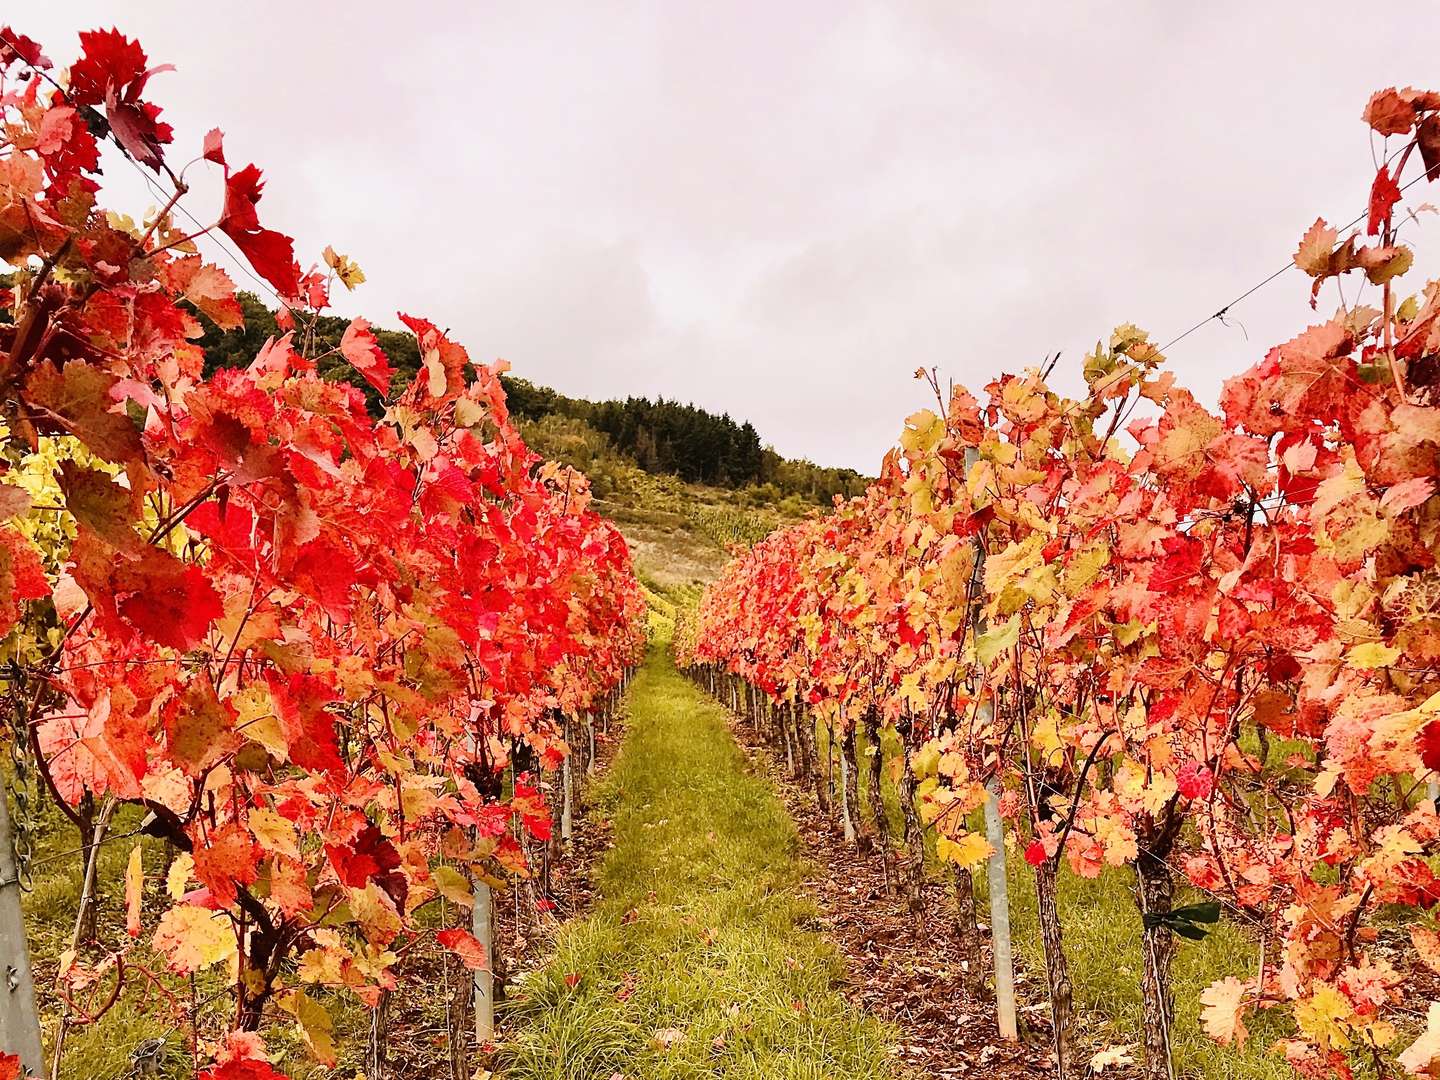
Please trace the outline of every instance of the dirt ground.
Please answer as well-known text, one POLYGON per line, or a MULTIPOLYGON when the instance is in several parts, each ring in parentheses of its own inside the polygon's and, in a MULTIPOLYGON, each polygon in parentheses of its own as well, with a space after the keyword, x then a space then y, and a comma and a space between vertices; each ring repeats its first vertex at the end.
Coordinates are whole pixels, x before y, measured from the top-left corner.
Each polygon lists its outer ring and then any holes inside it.
MULTIPOLYGON (((953 897, 937 882, 927 884, 923 922, 911 915, 891 872, 889 884, 881 854, 859 855, 828 818, 817 809, 813 793, 790 779, 783 762, 773 755, 756 731, 738 718, 731 726, 755 767, 769 774, 796 823, 805 853, 813 868, 805 886, 819 908, 819 929, 837 946, 844 960, 843 989, 852 1003, 898 1030, 897 1056, 904 1072, 919 1077, 983 1077, 989 1080, 1044 1077, 1052 1067, 1046 1002, 1028 992, 1026 972, 1017 971, 1021 1039, 1013 1043, 999 1039, 992 1002, 967 994, 955 935, 953 897)), ((984 962, 990 963, 987 927, 984 962)))

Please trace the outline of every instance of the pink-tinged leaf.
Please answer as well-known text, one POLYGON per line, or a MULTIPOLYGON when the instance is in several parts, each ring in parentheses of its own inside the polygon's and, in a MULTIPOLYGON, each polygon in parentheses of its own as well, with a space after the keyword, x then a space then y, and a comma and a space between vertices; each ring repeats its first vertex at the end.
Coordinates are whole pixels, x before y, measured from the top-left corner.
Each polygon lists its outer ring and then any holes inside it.
POLYGON ((222 166, 226 166, 223 148, 223 132, 218 128, 213 128, 206 135, 203 142, 202 157, 206 160, 222 166))
POLYGON ((29 493, 15 485, 0 483, 0 522, 4 522, 27 511, 31 505, 31 499, 29 493))
POLYGON ((370 384, 383 395, 388 395, 390 380, 393 373, 386 356, 370 328, 370 324, 363 318, 356 318, 347 327, 342 338, 340 347, 342 354, 351 365, 355 367, 370 384))
POLYGON ((1208 798, 1213 790, 1214 776, 1210 769, 1201 762, 1193 760, 1188 762, 1177 771, 1176 778, 1178 791, 1183 797, 1193 800, 1203 800, 1208 798))
POLYGON ((1412 477, 1389 488, 1381 498, 1380 506, 1392 515, 1401 513, 1419 506, 1428 500, 1436 489, 1436 481, 1429 477, 1412 477))
POLYGON ((466 967, 472 970, 488 970, 489 961, 483 946, 473 935, 463 929, 456 928, 438 931, 436 935, 437 940, 442 946, 456 955, 466 967))

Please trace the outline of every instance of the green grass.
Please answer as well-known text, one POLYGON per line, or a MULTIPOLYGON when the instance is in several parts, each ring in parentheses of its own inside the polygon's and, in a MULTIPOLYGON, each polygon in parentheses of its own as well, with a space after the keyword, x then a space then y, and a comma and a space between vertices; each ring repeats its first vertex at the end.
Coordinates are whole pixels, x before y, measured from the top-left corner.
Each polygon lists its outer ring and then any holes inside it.
MULTIPOLYGON (((1141 922, 1132 894, 1133 874, 1127 869, 1111 869, 1090 881, 1063 870, 1059 879, 1059 899, 1065 946, 1080 1022, 1088 1043, 1097 1046, 1134 1042, 1133 1057, 1141 1059, 1141 922)), ((1234 921, 1223 920, 1200 942, 1181 940, 1172 972, 1176 1013, 1171 1039, 1177 1076, 1187 1078, 1223 1078, 1227 1080, 1291 1080, 1294 1074, 1283 1058, 1268 1049, 1288 1033, 1278 1014, 1261 1014, 1246 1020, 1251 1034, 1242 1050, 1218 1046, 1201 1030, 1199 994, 1212 983, 1228 975, 1252 978, 1258 967, 1258 944, 1234 921)), ((1007 861, 1013 938, 1032 978, 1044 985, 1044 961, 1037 916, 1033 873, 1016 850, 1007 861)), ((1181 893, 1176 904, 1192 902, 1202 897, 1181 893)), ((983 898, 985 892, 983 874, 976 877, 983 898)))
POLYGON ((723 711, 673 670, 664 641, 656 643, 631 692, 630 725, 621 753, 599 790, 595 811, 613 818, 614 842, 598 877, 602 897, 592 915, 561 930, 552 962, 526 979, 512 1010, 520 1031, 505 1052, 501 1073, 513 1080, 607 1080, 618 1071, 631 1080, 677 1080, 702 1076, 778 1080, 890 1077, 887 1031, 849 1008, 834 987, 838 959, 832 948, 809 929, 816 912, 796 891, 803 874, 796 831, 769 783, 747 771, 744 757, 725 728, 723 711))

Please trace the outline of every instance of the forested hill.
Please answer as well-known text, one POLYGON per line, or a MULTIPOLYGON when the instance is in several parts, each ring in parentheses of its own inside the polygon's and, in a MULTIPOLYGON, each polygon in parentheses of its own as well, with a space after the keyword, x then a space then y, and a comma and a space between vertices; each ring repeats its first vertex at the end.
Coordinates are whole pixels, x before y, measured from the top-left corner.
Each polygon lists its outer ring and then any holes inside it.
MULTIPOLYGON (((853 470, 820 466, 808 461, 786 458, 764 444, 754 426, 691 404, 639 397, 595 402, 566 395, 508 374, 503 380, 514 415, 532 424, 556 417, 569 429, 592 429, 614 450, 648 473, 674 475, 687 482, 733 489, 749 489, 762 500, 776 501, 793 496, 818 504, 828 504, 833 494, 850 495, 861 493, 867 480, 853 470)), ((241 292, 240 297, 245 316, 245 328, 225 333, 202 318, 208 330, 200 342, 206 353, 208 369, 249 364, 267 338, 279 333, 274 313, 252 294, 241 292)), ((396 374, 394 386, 407 384, 421 365, 418 348, 411 333, 374 328, 396 374)), ((310 329, 321 349, 337 346, 349 320, 338 316, 319 316, 310 329)), ((350 379, 349 365, 336 353, 320 361, 321 375, 350 379)), ((378 396, 366 386, 373 408, 379 406, 378 396)))

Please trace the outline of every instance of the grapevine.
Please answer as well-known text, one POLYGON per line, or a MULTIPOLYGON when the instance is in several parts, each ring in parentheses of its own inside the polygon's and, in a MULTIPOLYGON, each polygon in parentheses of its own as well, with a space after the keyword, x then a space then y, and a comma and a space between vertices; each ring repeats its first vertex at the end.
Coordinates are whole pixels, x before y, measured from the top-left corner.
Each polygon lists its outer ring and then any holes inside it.
POLYGON ((319 378, 309 322, 329 305, 330 290, 364 281, 355 263, 327 248, 322 263, 302 272, 289 237, 260 223, 263 181, 255 165, 236 168, 217 129, 176 168, 172 132, 150 94, 162 74, 138 43, 113 30, 82 34, 80 57, 61 75, 33 40, 0 29, 0 254, 11 269, 0 292, 4 472, 0 493, 0 618, 10 715, 44 789, 99 844, 114 809, 132 804, 174 857, 165 871, 134 850, 126 877, 127 939, 68 952, 59 975, 68 1008, 52 1053, 57 1074, 66 1027, 94 1020, 80 992, 147 979, 179 1006, 190 977, 213 968, 227 973, 231 1023, 196 1034, 197 1069, 210 1080, 274 1076, 260 1032, 267 1016, 289 1014, 322 1064, 336 1061, 323 995, 348 994, 375 1008, 398 984, 398 959, 410 942, 429 934, 469 969, 490 961, 466 927, 427 928, 443 897, 452 913, 475 904, 479 883, 527 873, 522 837, 549 838, 556 770, 645 647, 644 602, 621 535, 592 509, 585 477, 532 455, 508 415, 497 366, 479 364, 433 322, 402 314, 424 360, 418 378, 400 387, 366 320, 354 319, 338 349, 357 378, 384 398, 373 414, 357 384, 319 378), (199 313, 226 330, 242 320, 233 282, 197 245, 221 234, 283 301, 288 333, 267 342, 248 367, 204 374, 199 313), (102 207, 99 166, 104 142, 173 192, 167 204, 140 224, 102 207), (187 231, 179 217, 192 168, 219 171, 226 193, 209 226, 187 231))
MULTIPOLYGON (((1362 279, 1343 293, 1338 310, 1227 382, 1216 412, 1181 387, 1144 331, 1122 325, 1084 361, 1085 393, 1067 399, 1040 369, 999 376, 975 396, 924 372, 938 405, 913 415, 868 493, 772 535, 736 560, 677 640, 680 659, 717 678, 737 678, 780 710, 803 706, 852 768, 855 724, 891 726, 902 738, 902 797, 935 836, 937 855, 967 875, 995 853, 973 822, 991 783, 1034 871, 1059 1075, 1072 1075, 1077 1062, 1056 870, 1092 877, 1111 865, 1135 874, 1148 1076, 1168 1077, 1176 935, 1200 935, 1219 907, 1173 905, 1179 876, 1207 892, 1255 932, 1258 957, 1252 978, 1227 978, 1204 993, 1204 1027, 1220 1043, 1243 1043, 1254 1013, 1285 1010, 1295 1031, 1274 1046, 1303 1076, 1351 1076, 1356 1068, 1440 1076, 1440 1002, 1422 1031, 1401 1035, 1406 970, 1440 967, 1440 940, 1432 926, 1440 820, 1426 783, 1440 766, 1440 654, 1435 650, 1440 456, 1440 282, 1400 295, 1414 253, 1399 240, 1401 188, 1440 175, 1440 94, 1390 89, 1372 96, 1364 120, 1387 143, 1362 231, 1346 235, 1320 220, 1302 238, 1293 263, 1312 279, 1312 307, 1327 283, 1362 279), (1407 910, 1407 955, 1377 948, 1384 911, 1407 910)), ((905 876, 918 904, 925 854, 910 827, 905 876)), ((840 788, 847 836, 853 796, 840 788)))

